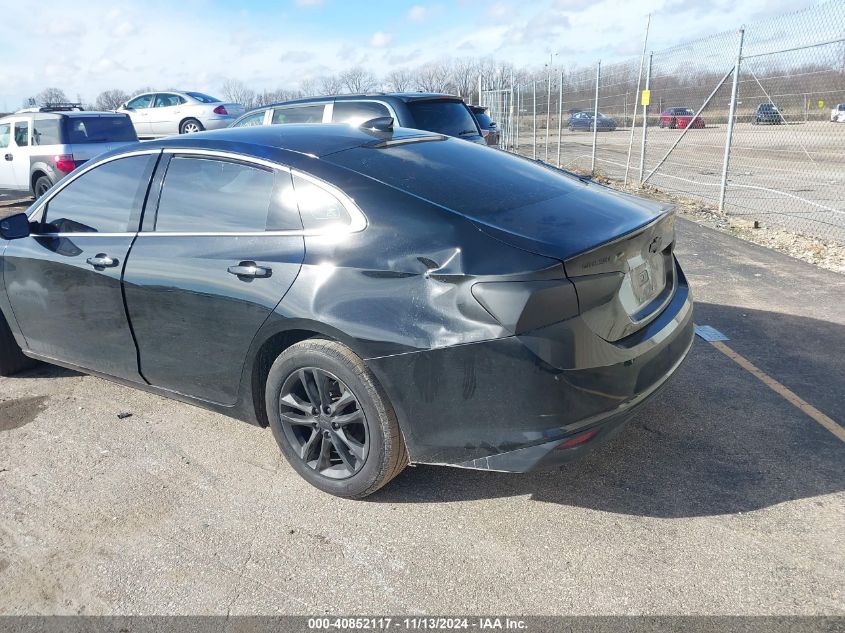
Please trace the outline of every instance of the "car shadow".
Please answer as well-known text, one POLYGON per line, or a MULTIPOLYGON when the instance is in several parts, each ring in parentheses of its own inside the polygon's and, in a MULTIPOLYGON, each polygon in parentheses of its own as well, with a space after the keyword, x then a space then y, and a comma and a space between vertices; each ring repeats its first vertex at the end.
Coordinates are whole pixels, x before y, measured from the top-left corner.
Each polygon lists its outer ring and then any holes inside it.
MULTIPOLYGON (((845 490, 845 444, 707 342, 697 339, 689 358, 658 397, 644 405, 619 436, 582 459, 554 471, 524 474, 499 473, 430 466, 414 466, 369 499, 378 503, 422 503, 460 501, 529 495, 532 500, 629 515, 665 518, 692 517, 749 512, 791 500, 815 497, 845 490)), ((837 351, 845 348, 845 327, 834 323, 769 312, 745 310, 719 305, 701 304, 696 307, 696 323, 712 325, 732 338, 727 344, 834 419, 845 409, 845 396, 841 388, 845 361, 837 351), (794 334, 801 332, 800 345, 794 334)))

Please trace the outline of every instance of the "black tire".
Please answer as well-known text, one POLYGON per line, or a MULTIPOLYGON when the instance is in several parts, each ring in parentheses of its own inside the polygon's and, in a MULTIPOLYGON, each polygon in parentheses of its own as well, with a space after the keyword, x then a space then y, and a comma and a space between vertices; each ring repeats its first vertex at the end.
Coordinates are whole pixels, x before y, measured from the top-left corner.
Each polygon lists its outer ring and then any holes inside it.
POLYGON ((188 118, 180 123, 179 130, 179 134, 188 134, 198 132, 204 130, 204 126, 196 119, 192 118, 188 118))
POLYGON ((309 483, 327 493, 344 498, 360 499, 372 494, 397 476, 409 462, 406 447, 393 409, 385 393, 361 358, 340 342, 321 339, 310 339, 293 345, 279 356, 269 370, 265 393, 265 402, 269 423, 275 439, 288 462, 309 483), (349 419, 352 415, 357 422, 345 421, 342 427, 332 425, 332 419, 349 419), (362 455, 353 453, 350 438, 362 455), (322 387, 316 383, 321 376, 326 380, 322 387), (328 410, 322 410, 327 400, 331 402, 328 410), (320 400, 320 406, 315 408, 313 400, 320 400), (345 400, 346 404, 334 408, 340 402, 345 400), (330 409, 334 418, 328 415, 330 409))
POLYGON ((33 192, 36 199, 40 198, 42 196, 52 187, 53 183, 47 175, 42 175, 37 179, 35 183, 33 192))
POLYGON ((12 333, 9 326, 1 313, 0 315, 0 376, 11 376, 37 365, 37 361, 29 358, 23 354, 12 333))
POLYGON ((673 130, 677 128, 677 120, 673 118, 670 123, 670 129, 674 129, 673 130))

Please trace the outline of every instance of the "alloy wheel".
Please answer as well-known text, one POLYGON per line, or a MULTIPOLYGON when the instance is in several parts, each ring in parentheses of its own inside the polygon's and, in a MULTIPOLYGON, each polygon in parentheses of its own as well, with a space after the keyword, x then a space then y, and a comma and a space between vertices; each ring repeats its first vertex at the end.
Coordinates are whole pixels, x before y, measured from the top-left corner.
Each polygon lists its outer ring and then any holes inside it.
POLYGON ((191 134, 196 133, 200 131, 199 127, 196 123, 190 122, 183 125, 183 133, 187 134, 191 134))
POLYGON ((370 446, 370 439, 365 415, 357 398, 343 382, 331 373, 315 367, 307 367, 298 370, 289 376, 282 385, 279 401, 279 412, 285 436, 299 457, 308 467, 321 475, 334 479, 346 479, 359 472, 366 462, 370 446))

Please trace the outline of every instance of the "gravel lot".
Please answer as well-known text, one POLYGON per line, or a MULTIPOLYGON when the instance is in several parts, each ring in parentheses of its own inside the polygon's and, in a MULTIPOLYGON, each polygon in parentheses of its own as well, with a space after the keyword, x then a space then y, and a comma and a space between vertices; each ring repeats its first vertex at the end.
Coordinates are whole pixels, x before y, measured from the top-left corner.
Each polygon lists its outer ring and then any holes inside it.
MULTIPOLYGON (((661 396, 644 408, 621 436, 583 461, 554 472, 519 476, 430 467, 411 468, 370 501, 354 502, 330 497, 306 485, 282 459, 269 431, 91 377, 45 366, 19 377, 0 380, 0 614, 272 614, 276 613, 719 614, 845 614, 845 444, 708 344, 698 339, 688 360, 661 396)), ((680 253, 698 301, 696 321, 728 333, 731 347, 842 424, 845 375, 845 278, 680 219, 680 253)))

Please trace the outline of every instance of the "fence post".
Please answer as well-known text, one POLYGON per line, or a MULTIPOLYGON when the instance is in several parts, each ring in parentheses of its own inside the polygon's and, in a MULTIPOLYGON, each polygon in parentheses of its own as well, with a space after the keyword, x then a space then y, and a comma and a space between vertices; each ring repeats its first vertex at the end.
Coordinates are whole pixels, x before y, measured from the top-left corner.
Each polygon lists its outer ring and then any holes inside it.
POLYGON ((736 61, 733 73, 732 86, 728 125, 726 137, 721 182, 719 197, 718 211, 724 214, 724 208, 731 147, 737 100, 738 83, 744 38, 744 27, 739 30, 739 43, 736 61))
POLYGON ((520 85, 515 86, 516 98, 515 130, 514 138, 515 150, 518 154, 520 146, 520 120, 521 98, 521 94, 520 85))
POLYGON ((599 91, 601 71, 601 63, 599 59, 597 63, 595 92, 594 107, 594 117, 592 122, 593 128, 592 154, 591 157, 591 175, 594 175, 595 170, 597 142, 598 124, 598 111, 599 91))
MULTIPOLYGON (((641 148, 640 156, 639 177, 640 186, 642 186, 643 181, 645 158, 647 136, 648 120, 648 105, 643 105, 643 122, 641 148)), ((646 75, 645 90, 650 91, 650 82, 653 58, 653 52, 650 52, 646 75)))
POLYGON ((514 129, 513 131, 514 117, 514 74, 512 69, 510 80, 510 88, 508 104, 509 108, 508 113, 508 130, 507 141, 505 144, 505 150, 509 147, 513 150, 514 144, 513 137, 514 129))
POLYGON ((478 79, 478 97, 479 95, 478 104, 483 107, 482 85, 482 76, 483 75, 479 74, 478 79))
POLYGON ((537 139, 536 116, 537 113, 536 108, 536 80, 532 82, 533 94, 533 124, 532 122, 533 130, 533 154, 532 156, 535 161, 537 158, 537 139))
POLYGON ((551 66, 550 64, 547 80, 547 109, 545 143, 545 162, 549 162, 549 141, 550 123, 551 101, 551 66))
MULTIPOLYGON (((626 164, 623 185, 627 186, 630 162, 634 138, 637 111, 637 107, 640 100, 640 91, 645 58, 650 27, 650 13, 647 19, 647 24, 640 62, 634 105, 626 164)), ((626 101, 627 99, 627 91, 626 93, 626 101)))
POLYGON ((560 73, 559 96, 559 115, 558 128, 557 151, 557 166, 561 168, 561 153, 562 131, 563 98, 563 72, 560 73))

